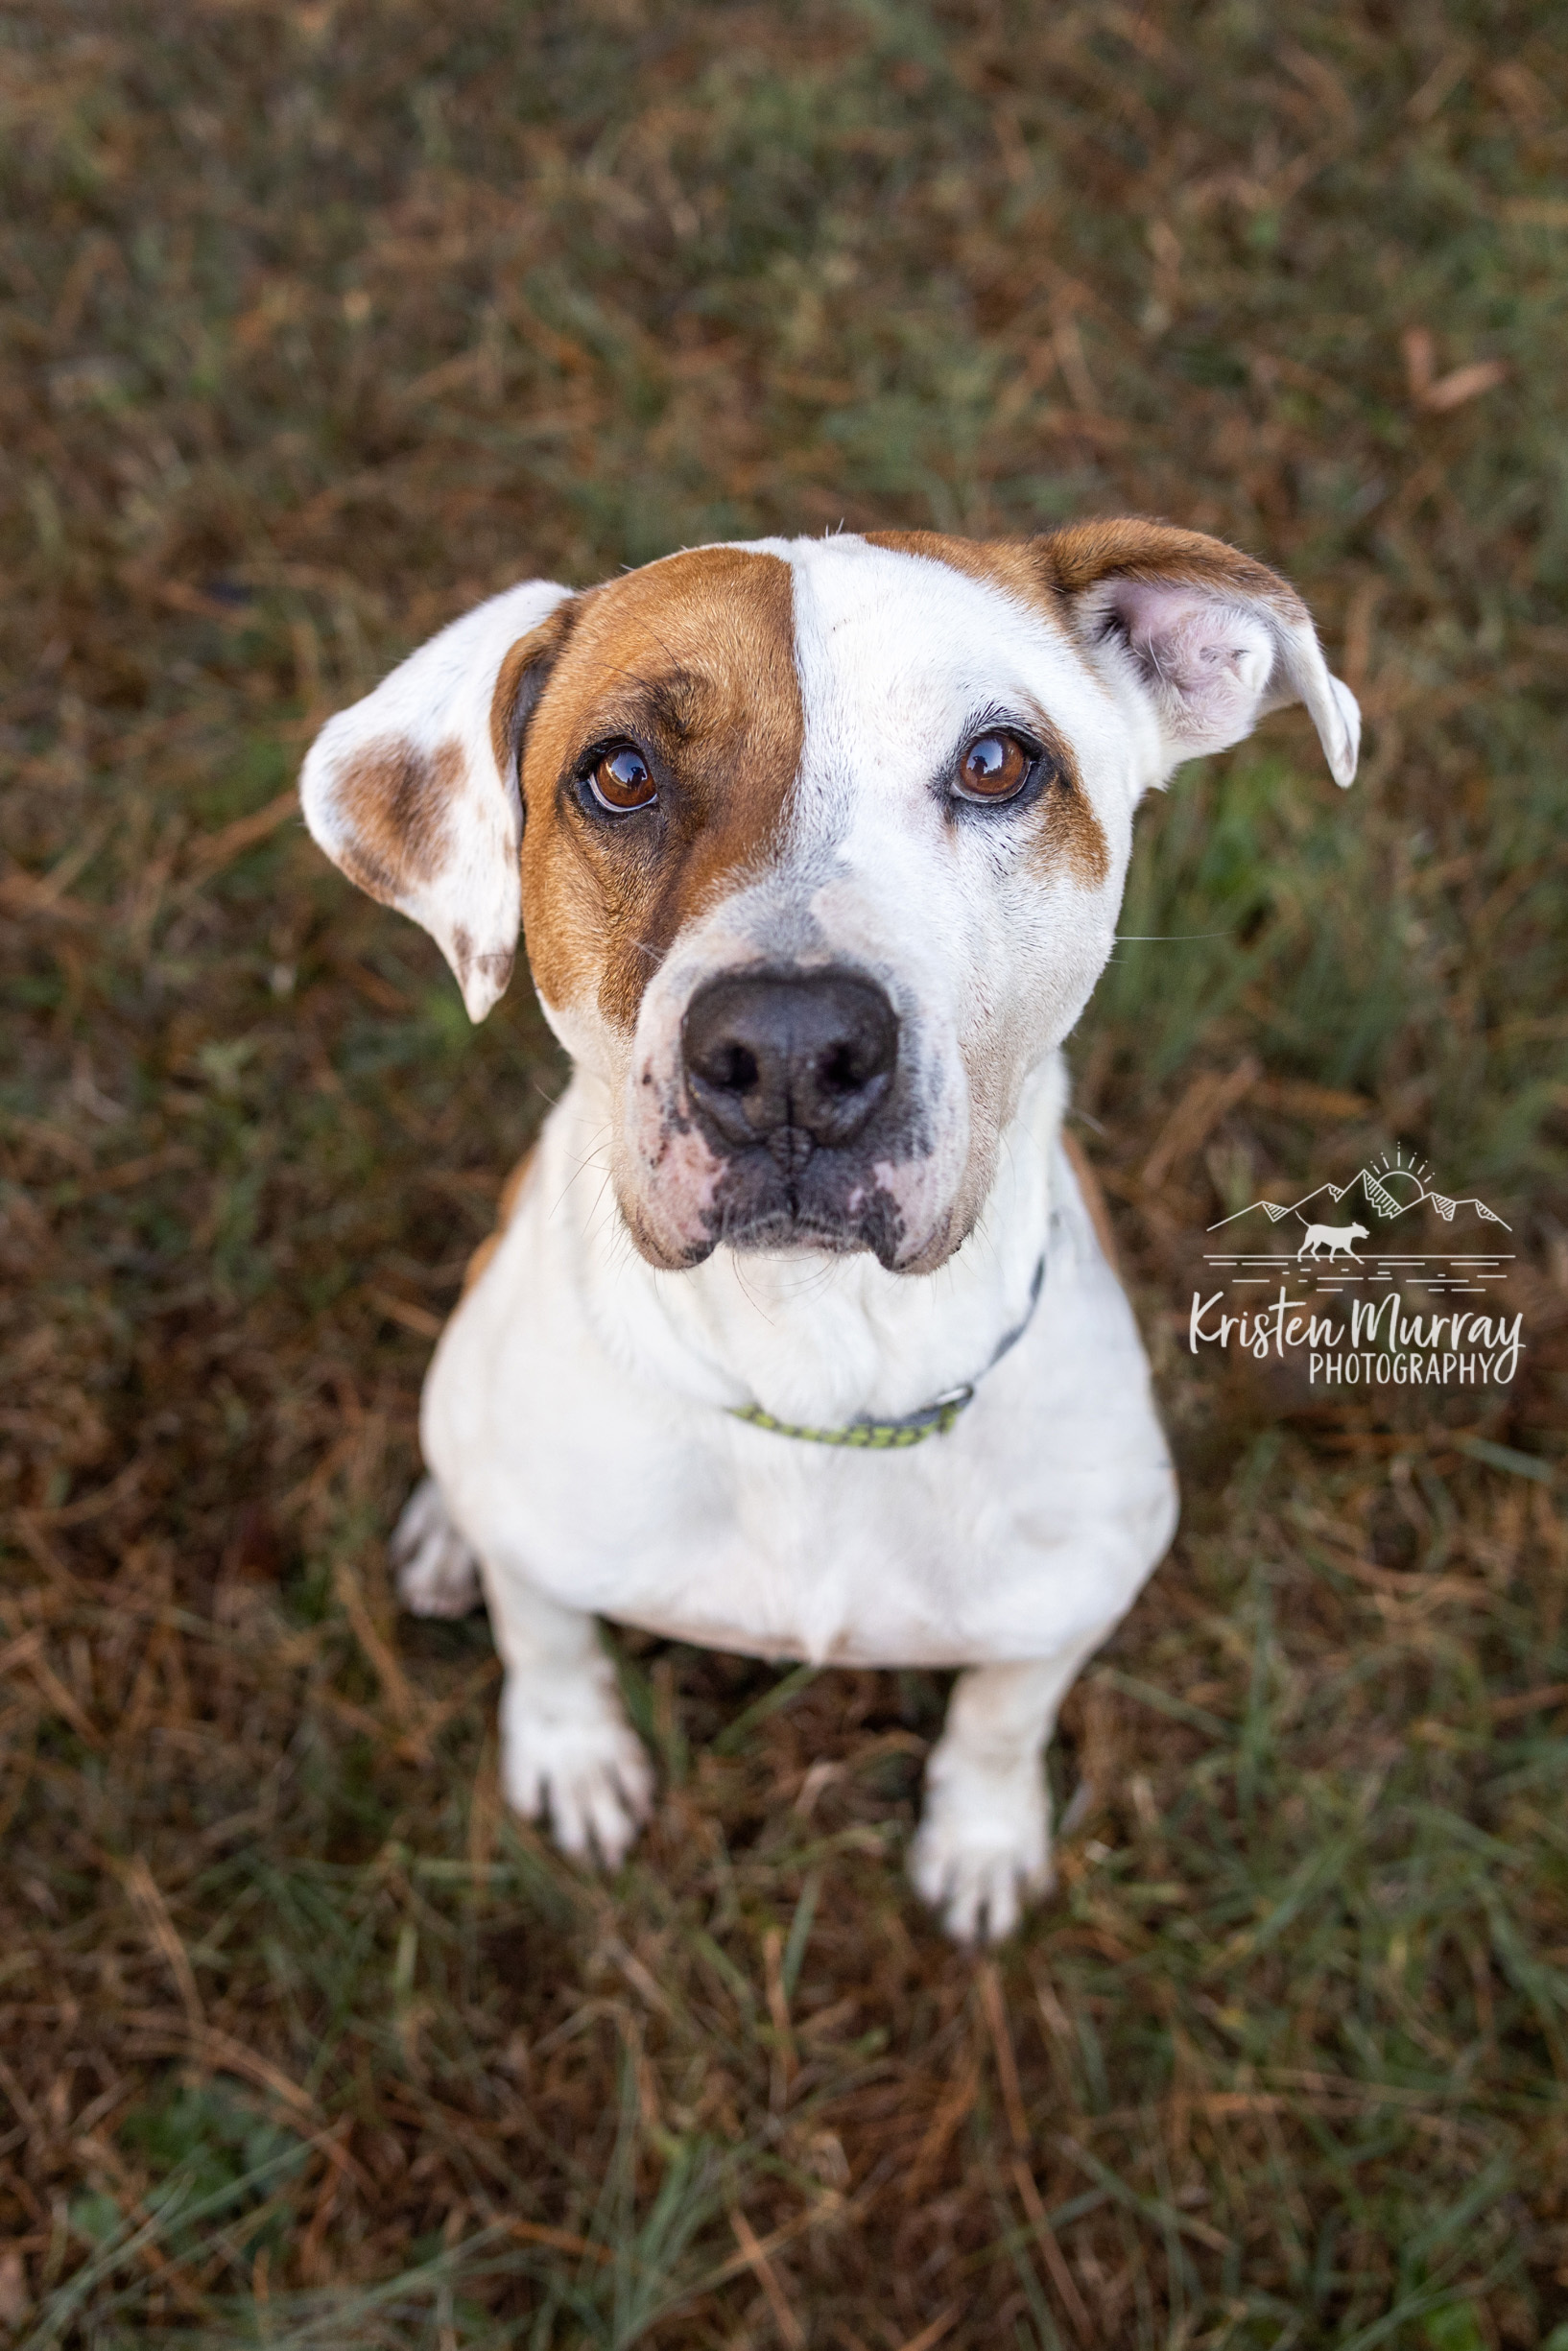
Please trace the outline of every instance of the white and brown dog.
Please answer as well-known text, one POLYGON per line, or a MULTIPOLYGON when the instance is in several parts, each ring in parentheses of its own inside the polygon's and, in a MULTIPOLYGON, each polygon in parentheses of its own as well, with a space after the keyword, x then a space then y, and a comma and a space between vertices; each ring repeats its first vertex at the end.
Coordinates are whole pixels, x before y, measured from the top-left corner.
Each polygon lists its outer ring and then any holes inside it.
POLYGON ((708 1647, 833 1665, 961 1667, 911 1860, 915 1884, 961 1937, 1005 1934, 1051 1873, 1043 1749, 1066 1688, 1131 1603, 1172 1538, 1177 1499, 1136 1329, 1062 1143, 1063 1043, 1111 950, 1137 800, 1185 758, 1240 741, 1266 710, 1302 701, 1342 786, 1357 765, 1358 708, 1327 670, 1306 607, 1278 576, 1209 536, 1121 519, 1005 545, 891 532, 684 551, 586 592, 523 583, 451 625, 321 733, 303 769, 303 805, 314 837, 353 880, 435 937, 478 1021, 507 987, 521 921, 537 993, 577 1071, 514 1187, 504 1227, 441 1338, 423 1395, 424 1483, 398 1529, 401 1596, 416 1613, 461 1613, 485 1594, 507 1672, 501 1709, 505 1793, 571 1853, 619 1861, 650 1805, 651 1773, 592 1623, 598 1615, 708 1647))

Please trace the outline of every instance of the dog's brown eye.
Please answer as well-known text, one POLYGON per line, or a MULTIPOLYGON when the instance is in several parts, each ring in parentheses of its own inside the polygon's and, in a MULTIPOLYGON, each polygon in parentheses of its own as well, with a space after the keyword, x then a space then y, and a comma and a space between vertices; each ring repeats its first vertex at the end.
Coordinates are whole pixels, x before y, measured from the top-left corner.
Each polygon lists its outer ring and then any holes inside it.
POLYGON ((588 778, 593 795, 602 806, 616 813, 626 813, 649 806, 657 797, 657 788, 644 756, 629 743, 606 749, 595 765, 588 778))
POLYGON ((967 748, 962 761, 957 787, 960 796, 972 800, 993 802, 1010 798, 1022 789, 1034 770, 1037 755, 1011 733, 997 731, 977 737, 967 748))

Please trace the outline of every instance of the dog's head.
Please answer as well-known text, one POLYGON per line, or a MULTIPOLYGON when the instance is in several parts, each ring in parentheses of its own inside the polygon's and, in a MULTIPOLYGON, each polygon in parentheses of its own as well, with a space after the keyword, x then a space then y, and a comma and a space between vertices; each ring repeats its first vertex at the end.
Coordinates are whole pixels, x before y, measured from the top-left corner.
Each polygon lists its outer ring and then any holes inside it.
POLYGON ((322 731, 305 762, 301 796, 314 837, 358 885, 421 922, 445 952, 477 1020, 508 985, 521 915, 535 984, 558 1035, 610 1092, 614 1189, 636 1246, 657 1267, 699 1263, 716 1247, 871 1249, 891 1270, 924 1272, 945 1261, 974 1224, 1027 1076, 1074 1025, 1111 949, 1137 799, 1186 758, 1238 742, 1270 708, 1304 701, 1340 784, 1354 774, 1360 721, 1352 696, 1328 674, 1306 608, 1280 577, 1215 539, 1152 523, 1117 520, 1005 545, 897 534, 708 548, 676 555, 582 594, 535 582, 498 597, 446 629, 322 731))

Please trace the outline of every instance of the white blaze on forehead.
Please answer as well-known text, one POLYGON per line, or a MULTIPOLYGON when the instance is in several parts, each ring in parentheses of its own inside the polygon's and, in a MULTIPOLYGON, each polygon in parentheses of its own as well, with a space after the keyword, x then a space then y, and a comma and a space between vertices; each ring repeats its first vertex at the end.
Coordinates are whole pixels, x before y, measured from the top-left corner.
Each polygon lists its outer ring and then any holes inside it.
MULTIPOLYGON (((889 985, 901 1011, 914 1013, 921 1090, 950 1117, 957 1081, 954 1059, 979 1033, 1008 1026, 1014 1033, 992 1047, 990 1081, 972 1066, 969 1080, 1009 1089, 1023 1074, 1017 1057, 1035 1057, 1066 1033, 1108 952, 1128 846, 1140 759, 1125 711, 1042 602, 1036 611, 1007 588, 924 556, 838 539, 796 544, 795 606, 804 726, 787 853, 812 886, 811 910, 829 951, 865 963, 889 985), (1072 758, 1071 803, 1100 854, 1091 875, 1050 848, 1047 801, 1016 810, 954 809, 944 789, 971 729, 1010 722, 1052 735, 1072 758)), ((984 1132, 1006 1103, 975 1103, 975 1131, 984 1132)))
MULTIPOLYGON (((796 800, 796 839, 840 839, 848 813, 894 799, 908 815, 912 782, 929 787, 958 751, 965 721, 1049 719, 1098 784, 1130 773, 1126 718, 1044 605, 1033 610, 1007 589, 936 559, 845 538, 794 542, 796 654, 804 705, 805 732, 796 800)), ((934 830, 939 830, 939 807, 927 790, 934 830)))

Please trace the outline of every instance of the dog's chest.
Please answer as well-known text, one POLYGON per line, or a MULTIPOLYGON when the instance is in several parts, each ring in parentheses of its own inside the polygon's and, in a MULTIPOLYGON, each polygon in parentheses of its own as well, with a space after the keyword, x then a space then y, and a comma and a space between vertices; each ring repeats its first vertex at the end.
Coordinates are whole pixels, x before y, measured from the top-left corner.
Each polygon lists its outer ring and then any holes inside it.
POLYGON ((1125 1300, 1078 1210, 1057 1246, 1037 1310, 1018 1345, 982 1380, 975 1401, 950 1433, 886 1454, 835 1447, 758 1429, 648 1377, 647 1365, 619 1361, 585 1319, 575 1267, 545 1231, 514 1230, 444 1338, 426 1395, 425 1448, 454 1515, 479 1552, 491 1593, 513 1577, 565 1604, 703 1646, 825 1662, 943 1665, 1049 1654, 1127 1604, 1170 1529, 1174 1491, 1139 1342, 1125 1300))

